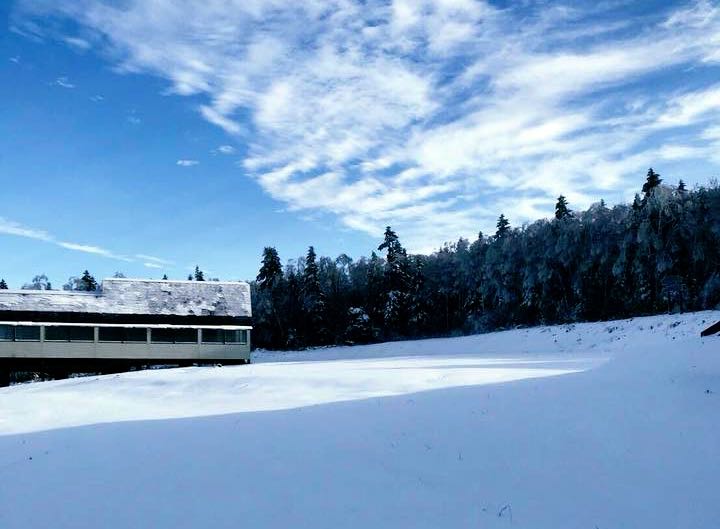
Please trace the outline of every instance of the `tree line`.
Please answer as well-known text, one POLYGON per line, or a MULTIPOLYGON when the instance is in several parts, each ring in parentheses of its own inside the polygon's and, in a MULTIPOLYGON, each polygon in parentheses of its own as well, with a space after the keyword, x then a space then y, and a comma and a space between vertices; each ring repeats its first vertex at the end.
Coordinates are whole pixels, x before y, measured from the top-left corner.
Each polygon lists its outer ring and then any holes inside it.
POLYGON ((558 197, 554 217, 513 228, 504 214, 500 214, 494 235, 479 234, 473 242, 462 238, 429 255, 409 255, 392 227, 387 227, 382 241, 372 255, 355 260, 343 254, 336 258, 318 257, 312 245, 304 257, 283 264, 275 247, 265 247, 260 270, 252 289, 255 346, 271 348, 288 348, 473 333, 518 326, 612 319, 663 312, 714 308, 720 304, 720 189, 716 182, 689 191, 681 180, 677 186, 664 185, 660 176, 652 168, 633 203, 608 207, 603 200, 584 211, 573 212, 565 196, 558 197))
MULTIPOLYGON (((515 227, 503 213, 499 216, 494 235, 479 234, 473 242, 462 238, 429 255, 409 254, 392 228, 387 226, 382 241, 371 255, 354 260, 343 253, 336 258, 319 257, 311 245, 304 257, 283 264, 275 247, 265 247, 257 279, 251 282, 255 346, 278 349, 474 333, 516 326, 602 320, 663 312, 698 310, 720 307, 720 187, 716 181, 689 191, 681 180, 677 186, 667 186, 652 168, 633 203, 608 207, 602 200, 584 211, 572 211, 566 197, 558 196, 554 217, 515 227)), ((88 270, 63 285, 64 290, 94 291, 99 284, 88 270)), ((52 289, 44 273, 21 288, 52 289)), ((204 272, 197 266, 187 280, 206 281, 204 272)), ((0 290, 8 286, 0 279, 0 290)))

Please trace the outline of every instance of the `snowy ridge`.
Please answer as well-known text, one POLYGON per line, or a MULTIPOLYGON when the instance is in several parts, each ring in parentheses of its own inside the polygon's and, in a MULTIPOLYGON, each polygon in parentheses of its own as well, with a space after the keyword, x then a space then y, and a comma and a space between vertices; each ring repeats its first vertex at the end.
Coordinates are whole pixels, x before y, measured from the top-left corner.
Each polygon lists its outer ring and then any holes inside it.
POLYGON ((524 329, 460 338, 416 341, 287 353, 258 352, 251 366, 162 370, 16 386, 0 390, 0 504, 14 507, 0 510, 0 528, 236 527, 389 528, 489 527, 554 528, 715 528, 720 515, 716 484, 720 471, 720 337, 699 338, 700 330, 720 318, 716 311, 608 322, 524 329))

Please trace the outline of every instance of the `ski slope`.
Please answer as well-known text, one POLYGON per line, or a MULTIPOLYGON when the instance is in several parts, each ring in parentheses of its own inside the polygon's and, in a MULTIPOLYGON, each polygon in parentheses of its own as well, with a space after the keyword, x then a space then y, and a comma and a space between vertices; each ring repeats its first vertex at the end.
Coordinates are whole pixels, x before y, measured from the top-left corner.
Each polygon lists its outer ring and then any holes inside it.
POLYGON ((412 341, 287 353, 258 352, 251 366, 159 370, 22 385, 0 389, 0 528, 360 528, 720 528, 720 337, 699 338, 700 329, 720 319, 719 311, 598 323, 526 329, 459 338, 412 341))

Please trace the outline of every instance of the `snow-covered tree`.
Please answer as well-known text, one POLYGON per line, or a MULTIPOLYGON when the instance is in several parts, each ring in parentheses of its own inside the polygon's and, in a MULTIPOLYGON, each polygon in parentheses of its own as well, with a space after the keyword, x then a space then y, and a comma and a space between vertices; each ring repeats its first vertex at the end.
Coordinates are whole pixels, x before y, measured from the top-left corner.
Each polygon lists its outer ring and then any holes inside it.
POLYGON ((318 257, 314 251, 287 264, 284 280, 282 264, 274 249, 264 252, 261 271, 252 287, 256 345, 267 347, 298 347, 333 342, 356 342, 453 334, 520 325, 607 319, 672 310, 695 310, 719 306, 720 294, 720 186, 716 183, 681 192, 677 188, 661 185, 659 175, 652 171, 643 197, 638 193, 633 203, 610 207, 601 200, 586 210, 565 214, 567 203, 559 200, 562 222, 542 219, 513 229, 503 214, 499 220, 495 237, 480 235, 471 244, 463 238, 428 255, 409 255, 389 226, 378 248, 386 253, 384 258, 373 251, 368 258, 318 257), (319 326, 310 323, 319 291, 324 305, 321 329, 327 329, 326 337, 313 334, 319 326))
POLYGON ((48 278, 45 274, 41 274, 33 277, 32 281, 29 283, 25 283, 21 288, 25 290, 52 290, 52 285, 48 278))

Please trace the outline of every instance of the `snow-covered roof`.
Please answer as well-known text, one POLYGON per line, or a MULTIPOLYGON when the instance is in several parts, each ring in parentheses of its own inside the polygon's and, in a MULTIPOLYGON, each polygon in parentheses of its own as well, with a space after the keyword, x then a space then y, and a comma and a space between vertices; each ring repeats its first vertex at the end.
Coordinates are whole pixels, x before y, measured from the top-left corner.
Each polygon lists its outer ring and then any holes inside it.
POLYGON ((0 311, 65 312, 105 314, 135 314, 154 315, 251 317, 250 287, 246 282, 238 282, 145 280, 118 278, 103 279, 101 289, 96 292, 84 292, 33 290, 0 290, 0 311))

